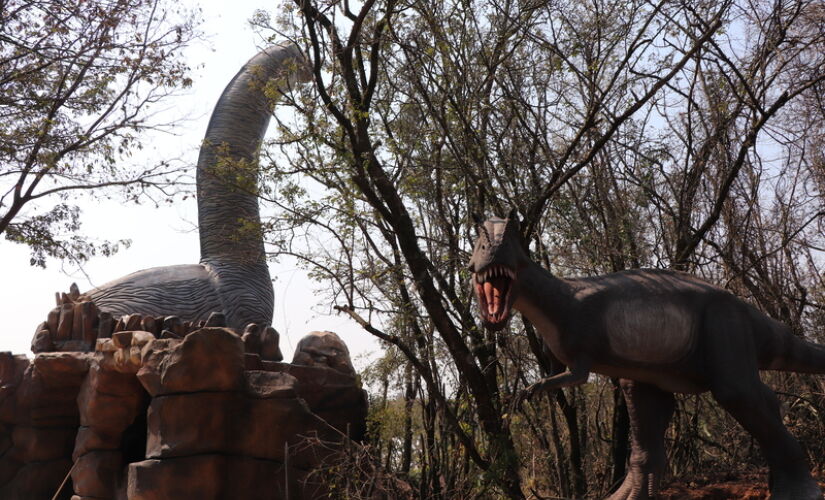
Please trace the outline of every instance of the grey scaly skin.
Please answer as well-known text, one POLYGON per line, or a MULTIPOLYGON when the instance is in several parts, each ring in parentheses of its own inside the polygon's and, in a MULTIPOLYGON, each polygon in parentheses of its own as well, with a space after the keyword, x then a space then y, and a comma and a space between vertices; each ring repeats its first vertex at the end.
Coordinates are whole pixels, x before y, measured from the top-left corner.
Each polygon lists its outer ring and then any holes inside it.
POLYGON ((307 75, 299 49, 291 43, 267 48, 248 61, 223 91, 211 117, 197 164, 197 192, 201 255, 200 264, 169 266, 142 270, 105 284, 86 293, 100 309, 118 315, 135 313, 154 316, 175 315, 186 321, 206 320, 211 312, 221 311, 226 315, 227 326, 240 329, 250 323, 269 325, 273 314, 274 296, 265 255, 257 198, 257 162, 258 150, 269 123, 273 105, 264 95, 263 85, 274 78, 280 87, 306 80, 307 75))
POLYGON ((627 401, 631 424, 631 453, 628 476, 609 500, 632 500, 655 498, 666 464, 664 437, 674 406, 673 392, 694 394, 708 391, 758 441, 770 467, 771 499, 780 500, 822 499, 821 491, 811 476, 803 450, 781 422, 776 394, 760 381, 758 370, 777 370, 825 374, 825 347, 796 338, 785 324, 775 321, 727 291, 687 274, 662 270, 634 270, 587 278, 559 279, 531 260, 523 247, 515 211, 507 217, 477 221, 479 234, 469 266, 482 320, 487 329, 500 330, 507 324, 512 308, 522 313, 535 327, 556 358, 569 368, 565 371, 534 384, 517 397, 517 405, 537 393, 584 383, 591 372, 619 378, 627 401))

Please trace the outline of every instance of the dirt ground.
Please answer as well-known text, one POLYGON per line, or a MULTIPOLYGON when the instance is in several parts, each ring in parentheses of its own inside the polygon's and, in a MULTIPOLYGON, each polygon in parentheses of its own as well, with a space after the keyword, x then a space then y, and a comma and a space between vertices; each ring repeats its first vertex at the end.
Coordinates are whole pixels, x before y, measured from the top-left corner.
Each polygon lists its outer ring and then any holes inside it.
MULTIPOLYGON (((763 500, 768 498, 769 494, 767 485, 768 479, 766 470, 760 473, 733 473, 722 475, 710 475, 684 480, 674 479, 661 493, 660 499, 666 500, 763 500)), ((821 474, 817 474, 821 488, 825 489, 825 483, 821 474)))

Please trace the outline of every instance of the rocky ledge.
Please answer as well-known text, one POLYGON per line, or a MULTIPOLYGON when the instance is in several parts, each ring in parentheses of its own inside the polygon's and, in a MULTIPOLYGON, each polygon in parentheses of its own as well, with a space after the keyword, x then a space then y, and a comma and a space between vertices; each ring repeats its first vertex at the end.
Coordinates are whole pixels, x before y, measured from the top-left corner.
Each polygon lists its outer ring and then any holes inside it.
POLYGON ((60 490, 58 498, 77 500, 106 499, 152 500, 159 499, 272 499, 325 497, 330 494, 314 472, 344 443, 363 439, 368 400, 357 379, 345 344, 332 332, 313 332, 299 343, 292 364, 281 362, 276 338, 265 329, 248 328, 242 336, 227 328, 207 326, 178 337, 158 338, 158 331, 121 330, 95 340, 93 352, 39 352, 32 361, 25 356, 0 353, 0 499, 48 499, 60 490))

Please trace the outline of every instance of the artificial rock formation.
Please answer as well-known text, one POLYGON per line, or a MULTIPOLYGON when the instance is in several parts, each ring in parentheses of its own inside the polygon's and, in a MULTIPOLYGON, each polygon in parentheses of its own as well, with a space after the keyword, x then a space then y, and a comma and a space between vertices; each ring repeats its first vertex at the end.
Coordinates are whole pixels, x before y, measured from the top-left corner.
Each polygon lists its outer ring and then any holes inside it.
MULTIPOLYGON (((206 319, 197 321, 185 321, 177 316, 155 316, 132 313, 117 318, 107 311, 102 311, 85 295, 80 294, 78 287, 73 282, 68 293, 56 293, 57 306, 48 313, 47 319, 36 328, 31 347, 32 353, 74 351, 89 352, 94 351, 96 339, 110 338, 116 333, 126 331, 140 331, 147 332, 158 338, 182 338, 193 331, 206 327, 227 327, 225 315, 219 312, 212 312, 206 319)), ((282 357, 278 346, 279 336, 272 327, 262 328, 253 322, 246 327, 246 332, 255 334, 248 338, 244 334, 244 342, 250 344, 246 351, 262 355, 264 359, 281 361, 282 357)))
MULTIPOLYGON (((326 486, 313 471, 337 453, 338 443, 363 438, 367 406, 366 394, 358 385, 354 371, 343 372, 328 365, 290 364, 272 360, 280 357, 275 330, 250 326, 243 336, 225 327, 203 327, 180 338, 127 329, 96 340, 94 352, 40 352, 33 360, 0 352, 0 499, 52 498, 69 472, 70 479, 58 498, 78 500, 105 499, 153 500, 160 499, 318 498, 327 496, 326 486)), ((346 352, 346 346, 338 339, 335 352, 346 352)), ((352 366, 348 359, 337 359, 336 366, 352 366)))

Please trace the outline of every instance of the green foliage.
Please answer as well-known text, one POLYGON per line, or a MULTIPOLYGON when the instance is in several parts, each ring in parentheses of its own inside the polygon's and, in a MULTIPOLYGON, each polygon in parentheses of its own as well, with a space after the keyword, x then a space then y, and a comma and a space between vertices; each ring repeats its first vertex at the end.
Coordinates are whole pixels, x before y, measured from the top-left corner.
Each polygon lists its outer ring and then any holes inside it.
POLYGON ((80 216, 78 208, 60 204, 54 207, 48 212, 30 217, 20 222, 11 222, 6 231, 6 238, 10 241, 27 245, 32 249, 32 256, 29 263, 33 266, 46 267, 47 258, 62 260, 70 259, 82 262, 96 255, 111 256, 122 246, 128 248, 131 240, 120 240, 114 243, 104 242, 97 244, 92 244, 85 238, 75 235, 80 228, 80 216), (64 239, 57 239, 55 235, 59 233, 69 235, 64 239))
POLYGON ((9 240, 29 245, 33 251, 32 264, 45 265, 46 257, 71 258, 80 263, 96 253, 108 254, 117 250, 118 244, 98 244, 76 233, 80 225, 77 209, 66 204, 72 197, 104 188, 120 187, 128 200, 139 200, 149 186, 170 187, 177 174, 167 163, 133 168, 123 165, 134 151, 141 149, 141 132, 158 127, 149 117, 153 106, 179 89, 191 86, 188 65, 181 59, 181 52, 194 36, 194 15, 164 0, 83 0, 55 1, 11 0, 4 2, 0 22, 0 168, 0 230, 9 240), (53 209, 47 208, 54 198, 60 201, 53 209))

